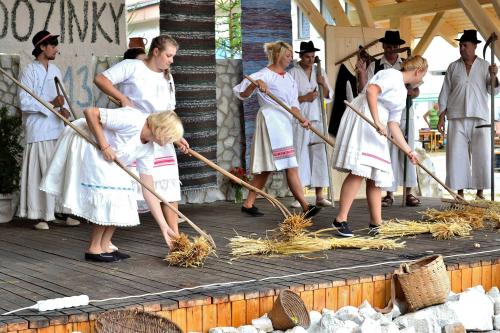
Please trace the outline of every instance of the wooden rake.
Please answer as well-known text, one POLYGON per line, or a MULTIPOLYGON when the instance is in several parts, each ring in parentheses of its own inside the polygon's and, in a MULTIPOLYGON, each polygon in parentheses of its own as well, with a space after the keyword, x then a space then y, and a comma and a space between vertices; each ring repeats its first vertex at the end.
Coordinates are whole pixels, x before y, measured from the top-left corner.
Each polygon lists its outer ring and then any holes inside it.
MULTIPOLYGON (((422 169, 448 191, 449 194, 454 198, 455 202, 461 205, 467 205, 468 203, 464 198, 460 196, 456 193, 436 176, 436 175, 429 170, 418 160, 417 165, 422 169)), ((355 108, 352 104, 347 101, 343 102, 350 108, 359 116, 364 120, 370 124, 373 128, 378 129, 374 122, 365 115, 355 108)), ((402 151, 409 157, 409 152, 406 152, 404 148, 391 137, 392 136, 385 135, 387 139, 393 143, 397 147, 402 151)))
MULTIPOLYGON (((199 153, 189 148, 188 150, 188 154, 207 164, 210 167, 219 172, 230 179, 237 184, 243 186, 249 190, 253 191, 259 194, 271 203, 271 205, 279 209, 282 214, 285 218, 292 215, 288 209, 281 202, 264 191, 257 188, 237 177, 222 168, 215 163, 205 157, 199 153)), ((118 100, 111 96, 108 96, 109 100, 120 107, 121 103, 118 100)))
MULTIPOLYGON (((203 237, 207 239, 215 250, 216 245, 212 237, 195 224, 166 200, 158 193, 156 192, 154 188, 145 183, 119 160, 115 158, 114 163, 116 164, 130 176, 144 187, 174 212, 185 219, 191 227, 203 237)), ((14 82, 16 85, 24 90, 58 117, 68 126, 75 130, 78 134, 95 147, 99 149, 98 145, 89 137, 86 134, 60 114, 46 102, 42 100, 32 92, 32 91, 17 80, 0 67, 0 72, 14 82)), ((60 89, 64 91, 62 85, 60 89)))
MULTIPOLYGON (((277 103, 287 111, 295 118, 300 122, 302 123, 306 120, 300 113, 296 112, 295 112, 288 106, 278 98, 268 91, 266 94, 273 100, 277 103)), ((309 126, 308 129, 315 133, 318 136, 324 141, 331 146, 334 147, 334 142, 320 131, 316 128, 312 126, 309 126)), ((246 75, 244 77, 256 86, 258 86, 257 82, 250 77, 246 75)))

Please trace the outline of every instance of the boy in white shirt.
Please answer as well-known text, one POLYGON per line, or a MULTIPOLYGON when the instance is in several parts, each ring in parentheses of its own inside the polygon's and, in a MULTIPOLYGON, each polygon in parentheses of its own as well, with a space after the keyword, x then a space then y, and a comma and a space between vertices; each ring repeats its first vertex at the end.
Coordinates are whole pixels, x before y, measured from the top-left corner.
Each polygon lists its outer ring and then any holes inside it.
MULTIPOLYGON (((18 93, 19 103, 22 113, 26 144, 24 152, 20 193, 20 204, 17 216, 41 221, 35 225, 36 230, 49 230, 48 221, 55 221, 55 201, 54 197, 39 190, 40 182, 53 154, 57 140, 64 128, 63 122, 55 115, 21 88, 18 93)), ((43 100, 47 101, 65 117, 70 117, 63 97, 57 93, 54 78, 62 76, 59 69, 48 61, 54 60, 58 51, 58 35, 53 35, 44 30, 35 34, 32 40, 34 47, 32 54, 36 59, 24 68, 20 77, 20 81, 43 100)), ((78 225, 79 221, 68 218, 65 224, 72 226, 78 225)))

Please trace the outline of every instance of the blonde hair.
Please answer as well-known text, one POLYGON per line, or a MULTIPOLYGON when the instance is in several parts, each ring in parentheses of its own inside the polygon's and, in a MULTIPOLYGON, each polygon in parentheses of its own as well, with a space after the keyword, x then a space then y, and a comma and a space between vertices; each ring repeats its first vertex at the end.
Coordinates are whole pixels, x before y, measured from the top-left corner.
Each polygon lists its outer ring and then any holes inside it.
POLYGON ((159 141, 161 146, 178 140, 183 137, 184 131, 183 126, 181 121, 177 114, 173 111, 164 111, 160 112, 154 113, 147 117, 147 123, 154 137, 159 141))
POLYGON ((401 67, 401 71, 426 70, 428 69, 428 63, 426 59, 419 55, 415 55, 415 56, 410 57, 404 61, 401 67))
POLYGON ((278 59, 282 56, 283 56, 288 49, 291 53, 293 49, 291 45, 285 42, 281 41, 278 41, 274 42, 264 43, 264 49, 267 55, 268 59, 268 65, 272 65, 274 64, 276 59, 278 59))

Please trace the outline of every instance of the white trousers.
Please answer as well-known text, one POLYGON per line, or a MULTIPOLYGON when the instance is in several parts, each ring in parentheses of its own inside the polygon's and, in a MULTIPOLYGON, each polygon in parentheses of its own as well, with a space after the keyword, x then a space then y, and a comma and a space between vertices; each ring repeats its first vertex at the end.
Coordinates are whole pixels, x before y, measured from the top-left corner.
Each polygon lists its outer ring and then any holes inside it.
POLYGON ((467 189, 487 189, 491 187, 490 180, 491 168, 490 170, 491 152, 491 147, 490 140, 491 130, 489 127, 477 128, 475 126, 487 124, 487 122, 478 118, 448 119, 448 126, 446 152, 446 184, 454 190, 467 189))
POLYGON ((55 208, 55 197, 39 189, 42 178, 51 160, 54 153, 57 140, 49 140, 32 143, 28 143, 24 149, 22 170, 20 190, 20 202, 17 215, 22 218, 35 219, 41 219, 45 221, 50 221, 55 220, 54 214, 55 208))

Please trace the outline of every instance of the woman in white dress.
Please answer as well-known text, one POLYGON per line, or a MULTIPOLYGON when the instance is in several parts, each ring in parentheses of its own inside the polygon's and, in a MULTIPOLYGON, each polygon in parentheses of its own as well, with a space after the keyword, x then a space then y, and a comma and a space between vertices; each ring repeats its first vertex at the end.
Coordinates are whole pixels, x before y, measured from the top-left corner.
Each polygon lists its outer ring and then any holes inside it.
POLYGON ((405 106, 407 90, 406 85, 414 86, 419 84, 427 71, 428 65, 426 60, 420 56, 414 56, 405 61, 402 66, 401 70, 389 69, 380 71, 369 81, 365 92, 356 97, 352 103, 356 108, 373 120, 377 127, 376 130, 364 120, 348 108, 342 118, 336 141, 333 158, 333 165, 336 169, 349 173, 342 185, 339 204, 339 211, 333 225, 341 236, 349 237, 354 236, 347 223, 348 213, 364 178, 366 179, 366 193, 370 215, 369 234, 377 234, 382 221, 381 210, 381 187, 387 187, 392 184, 393 178, 388 141, 384 136, 387 132, 387 125, 393 138, 409 153, 410 159, 414 164, 418 161, 417 155, 406 142, 399 126, 401 114, 405 106))
MULTIPOLYGON (((94 82, 100 90, 120 101, 122 106, 130 106, 148 114, 154 113, 158 110, 174 110, 176 104, 173 78, 170 72, 170 65, 172 64, 178 48, 178 43, 170 35, 159 35, 152 40, 147 58, 143 60, 134 59, 121 61, 96 77, 94 82)), ((176 208, 181 199, 179 173, 174 145, 170 143, 162 147, 155 145, 155 163, 153 171, 156 190, 176 208)), ((177 214, 164 205, 161 205, 170 227, 177 232, 177 214)), ((186 152, 189 146, 186 140, 182 138, 178 142, 182 152, 186 152)), ((145 211, 144 203, 139 192, 139 199, 140 211, 145 211)), ((135 185, 140 193, 140 186, 135 185)))
MULTIPOLYGON (((111 239, 116 227, 125 227, 139 225, 135 193, 132 183, 133 179, 111 161, 118 159, 127 165, 135 163, 141 179, 153 187, 154 143, 161 146, 180 139, 183 134, 182 122, 173 111, 160 112, 149 115, 129 107, 117 109, 106 109, 90 108, 84 111, 85 119, 79 119, 73 123, 96 140, 99 149, 89 143, 68 126, 58 141, 54 156, 41 183, 41 190, 54 195, 61 201, 65 212, 84 218, 93 224, 90 244, 84 259, 92 261, 111 262, 130 257, 112 248, 111 239)), ((171 238, 179 235, 167 225, 157 198, 144 188, 144 196, 153 216, 159 225, 168 247, 171 247, 171 238)))
MULTIPOLYGON (((259 189, 263 188, 271 172, 285 170, 288 185, 295 198, 300 204, 307 218, 317 214, 321 208, 314 205, 310 205, 305 199, 298 171, 298 166, 293 141, 293 129, 292 125, 293 117, 266 94, 269 91, 286 104, 290 106, 294 112, 300 113, 298 99, 298 91, 295 81, 292 76, 285 71, 292 59, 292 49, 290 45, 284 42, 277 42, 264 44, 270 65, 251 75, 256 82, 257 86, 246 79, 232 89, 239 99, 245 99, 251 96, 258 87, 257 96, 260 107, 256 119, 256 128, 252 144, 250 172, 254 175, 251 184, 259 189)), ((252 216, 259 216, 263 215, 254 204, 256 197, 256 192, 250 192, 241 209, 245 213, 252 216)), ((306 127, 310 125, 307 119, 301 126, 306 127)))

